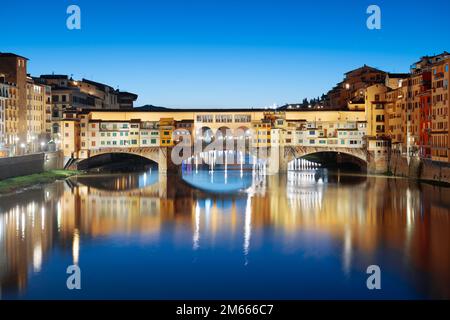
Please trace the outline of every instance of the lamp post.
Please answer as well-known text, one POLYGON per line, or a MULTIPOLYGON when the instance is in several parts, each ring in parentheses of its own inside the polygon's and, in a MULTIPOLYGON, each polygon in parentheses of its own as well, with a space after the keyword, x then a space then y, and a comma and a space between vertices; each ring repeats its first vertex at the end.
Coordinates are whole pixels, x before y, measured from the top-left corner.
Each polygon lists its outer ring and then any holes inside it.
POLYGON ((14 140, 14 145, 13 143, 14 147, 13 151, 14 155, 13 153, 14 156, 18 155, 18 146, 20 139, 19 137, 15 137, 14 140))
POLYGON ((31 139, 31 147, 30 149, 31 153, 37 152, 36 151, 36 143, 35 145, 36 136, 32 135, 30 141, 31 139))
POLYGON ((20 146, 21 150, 22 150, 21 154, 24 155, 26 152, 26 144, 25 143, 21 143, 20 146))

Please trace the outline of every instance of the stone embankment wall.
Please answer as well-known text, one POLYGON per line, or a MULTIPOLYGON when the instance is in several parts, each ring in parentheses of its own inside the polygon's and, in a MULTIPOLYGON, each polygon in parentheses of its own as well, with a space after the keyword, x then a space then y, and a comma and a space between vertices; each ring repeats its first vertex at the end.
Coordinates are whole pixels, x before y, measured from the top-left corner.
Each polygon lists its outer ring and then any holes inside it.
POLYGON ((63 160, 62 153, 58 151, 59 152, 53 152, 33 154, 21 156, 14 157, 0 158, 0 180, 3 180, 9 178, 39 173, 49 170, 56 169, 61 169, 63 166, 63 160))
POLYGON ((420 180, 450 184, 450 164, 420 159, 417 157, 411 157, 409 163, 406 157, 397 153, 393 153, 391 156, 389 166, 389 171, 395 176, 407 177, 420 180))

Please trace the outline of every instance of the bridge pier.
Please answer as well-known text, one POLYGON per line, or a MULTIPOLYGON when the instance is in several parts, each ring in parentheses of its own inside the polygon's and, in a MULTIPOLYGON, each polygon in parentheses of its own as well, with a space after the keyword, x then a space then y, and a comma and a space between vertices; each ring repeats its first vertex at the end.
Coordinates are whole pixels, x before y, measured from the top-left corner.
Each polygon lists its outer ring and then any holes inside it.
POLYGON ((376 152, 370 151, 368 154, 367 169, 367 173, 372 174, 383 174, 388 173, 389 170, 390 154, 377 154, 376 152))
POLYGON ((270 150, 270 154, 268 158, 268 162, 267 173, 270 175, 274 175, 279 173, 280 171, 280 160, 281 162, 280 155, 280 147, 278 146, 271 146, 270 150))
POLYGON ((175 165, 171 159, 172 148, 168 147, 160 147, 158 157, 159 157, 158 164, 158 171, 160 175, 173 174, 178 174, 180 170, 181 166, 175 165))

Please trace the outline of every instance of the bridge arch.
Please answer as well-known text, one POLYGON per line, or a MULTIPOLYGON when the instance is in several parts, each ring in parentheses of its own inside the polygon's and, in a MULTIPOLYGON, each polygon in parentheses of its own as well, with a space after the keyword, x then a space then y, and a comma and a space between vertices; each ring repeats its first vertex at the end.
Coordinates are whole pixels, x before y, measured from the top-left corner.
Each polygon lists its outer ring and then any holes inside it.
POLYGON ((213 141, 214 137, 214 131, 208 126, 202 126, 196 130, 196 139, 199 139, 203 141, 203 143, 209 143, 213 141))
POLYGON ((296 148, 293 148, 285 153, 287 164, 299 159, 304 159, 315 162, 320 163, 334 164, 338 167, 343 164, 349 164, 356 165, 361 171, 367 171, 369 164, 366 151, 358 148, 333 148, 321 147, 323 148, 315 147, 300 147, 296 148))
POLYGON ((140 161, 142 164, 146 163, 149 165, 159 166, 159 152, 150 150, 139 150, 131 151, 133 150, 123 151, 118 150, 108 151, 105 150, 92 153, 87 158, 79 160, 77 164, 77 169, 82 170, 87 170, 99 167, 116 163, 122 163, 126 164, 129 160, 130 167, 132 164, 136 164, 140 161))

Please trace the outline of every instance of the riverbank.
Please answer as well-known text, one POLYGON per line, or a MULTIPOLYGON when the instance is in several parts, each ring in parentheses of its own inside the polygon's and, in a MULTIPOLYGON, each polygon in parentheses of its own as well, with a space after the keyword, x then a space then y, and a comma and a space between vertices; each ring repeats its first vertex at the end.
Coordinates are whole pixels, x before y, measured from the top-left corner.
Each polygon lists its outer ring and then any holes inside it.
POLYGON ((417 180, 418 181, 436 185, 450 187, 450 164, 441 162, 433 161, 428 159, 412 158, 408 161, 406 157, 398 154, 393 154, 390 159, 389 168, 389 173, 397 177, 404 177, 417 180))
POLYGON ((12 193, 33 186, 51 183, 57 180, 62 180, 72 176, 77 175, 82 173, 81 171, 69 170, 51 170, 41 173, 16 177, 7 179, 0 181, 0 195, 12 193))

